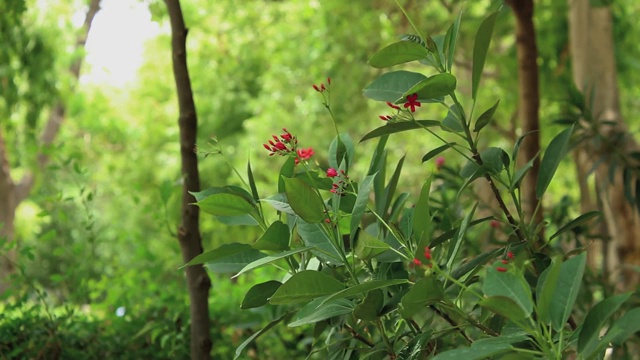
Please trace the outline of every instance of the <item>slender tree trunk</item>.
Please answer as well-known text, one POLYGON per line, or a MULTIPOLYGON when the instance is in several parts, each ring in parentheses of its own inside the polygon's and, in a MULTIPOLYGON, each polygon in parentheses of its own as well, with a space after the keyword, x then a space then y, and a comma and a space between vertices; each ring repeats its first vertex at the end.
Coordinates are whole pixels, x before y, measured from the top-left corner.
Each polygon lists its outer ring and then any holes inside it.
MULTIPOLYGON (((638 149, 638 145, 629 133, 620 113, 611 13, 610 7, 591 7, 589 0, 569 0, 569 16, 570 48, 572 59, 572 70, 575 84, 586 96, 594 121, 608 120, 614 121, 616 125, 603 125, 598 128, 601 136, 608 137, 615 133, 622 133, 626 135, 616 145, 617 150, 628 152, 638 149)), ((604 215, 603 234, 612 240, 603 244, 602 254, 590 251, 590 264, 603 263, 605 271, 615 275, 621 261, 627 266, 640 265, 640 243, 635 239, 640 232, 640 223, 637 212, 625 199, 620 170, 616 176, 614 185, 609 183, 608 176, 610 162, 606 161, 596 169, 596 194, 600 209, 604 215)), ((586 173, 600 157, 608 158, 610 149, 605 149, 593 143, 587 143, 576 150, 576 155, 578 172, 586 173)), ((631 289, 635 288, 639 281, 637 272, 623 270, 624 280, 612 279, 615 283, 631 289)), ((594 203, 589 203, 590 194, 583 195, 583 210, 595 208, 594 203)))
MULTIPOLYGON (((186 51, 186 41, 187 33, 181 9, 179 0, 165 0, 169 14, 172 32, 173 69, 176 86, 180 112, 179 119, 180 137, 181 169, 183 181, 182 200, 182 218, 178 233, 178 238, 185 263, 202 253, 203 249, 199 229, 199 208, 189 204, 195 202, 194 197, 188 192, 196 192, 200 190, 198 160, 195 152, 197 129, 197 116, 187 64, 186 51)), ((212 346, 210 335, 210 324, 208 302, 208 297, 211 284, 203 265, 189 266, 185 270, 188 284, 190 299, 191 331, 191 358, 196 360, 209 359, 212 346)))
MULTIPOLYGON (((533 19, 534 7, 533 0, 507 0, 506 2, 513 10, 516 20, 516 29, 519 87, 519 100, 518 105, 520 121, 522 128, 523 134, 529 134, 523 141, 520 148, 518 163, 523 165, 538 154, 540 150, 539 117, 539 81, 537 60, 538 54, 533 19)), ((532 167, 523 179, 522 188, 523 211, 530 217, 526 220, 533 220, 534 226, 543 222, 543 211, 541 203, 533 219, 534 212, 539 205, 539 200, 536 195, 536 182, 538 177, 540 161, 538 156, 534 161, 532 167)))
MULTIPOLYGON (((26 174, 17 184, 12 178, 4 140, 3 135, 0 131, 0 238, 5 238, 9 241, 13 241, 15 212, 18 206, 28 195, 34 183, 34 173, 26 174)), ((65 118, 65 106, 63 101, 58 101, 51 110, 40 139, 40 150, 38 154, 38 172, 43 172, 49 159, 44 149, 53 143, 65 118)), ((8 277, 13 273, 17 258, 15 248, 0 258, 0 294, 4 293, 9 287, 8 277)), ((85 18, 82 29, 76 41, 76 51, 84 48, 93 20, 100 8, 100 0, 91 0, 85 18)), ((76 81, 79 77, 82 63, 82 57, 78 57, 71 65, 69 70, 76 81)))

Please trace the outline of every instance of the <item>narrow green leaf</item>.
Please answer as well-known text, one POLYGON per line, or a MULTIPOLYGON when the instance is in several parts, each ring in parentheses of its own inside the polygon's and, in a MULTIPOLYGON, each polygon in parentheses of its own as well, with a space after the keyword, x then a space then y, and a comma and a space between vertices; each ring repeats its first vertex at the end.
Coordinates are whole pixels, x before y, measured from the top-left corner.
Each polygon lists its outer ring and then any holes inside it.
POLYGON ((521 144, 525 137, 530 135, 538 131, 536 130, 534 131, 530 131, 518 137, 514 145, 514 148, 512 153, 511 156, 512 159, 517 159, 517 155, 518 155, 521 144))
POLYGON ((444 292, 442 288, 442 285, 435 277, 431 276, 418 280, 401 300, 402 308, 400 312, 405 319, 411 317, 428 305, 433 304, 443 299, 444 299, 444 292))
MULTIPOLYGON (((429 246, 432 248, 436 247, 442 244, 448 240, 452 238, 458 233, 460 228, 456 226, 456 228, 449 230, 443 234, 434 239, 429 246)), ((472 221, 468 226, 471 227, 483 222, 494 219, 491 215, 477 220, 472 221)))
POLYGON ((480 267, 490 260, 503 251, 500 249, 494 249, 481 254, 477 256, 470 261, 461 265, 455 269, 451 273, 451 277, 457 280, 471 271, 480 267))
POLYGON ((370 65, 375 68, 384 68, 396 65, 419 60, 426 58, 429 55, 429 51, 421 45, 410 41, 401 41, 389 45, 377 52, 369 61, 370 65))
POLYGON ((449 107, 449 110, 444 120, 442 121, 441 126, 443 130, 451 132, 464 132, 464 127, 462 121, 463 121, 464 115, 461 107, 455 104, 449 107))
POLYGON ((292 255, 310 250, 313 248, 306 245, 306 247, 299 248, 277 254, 260 258, 254 261, 247 264, 236 273, 233 277, 233 279, 243 274, 252 270, 274 262, 292 255))
POLYGON ((444 50, 445 55, 446 53, 446 70, 451 71, 454 59, 455 49, 462 16, 462 10, 459 14, 449 28, 445 37, 444 50))
POLYGON ((438 155, 449 148, 450 148, 457 144, 455 142, 451 142, 444 145, 438 147, 430 151, 426 154, 423 156, 422 161, 423 163, 429 160, 438 155))
POLYGON ((481 360, 512 350, 512 346, 508 343, 488 343, 490 344, 479 345, 475 345, 468 347, 459 348, 442 352, 432 358, 432 360, 458 360, 462 359, 469 360, 481 360))
POLYGON ((352 302, 344 299, 338 299, 328 302, 322 302, 321 304, 322 299, 315 299, 300 309, 294 316, 291 323, 288 324, 289 327, 295 327, 314 323, 334 317, 350 313, 354 310, 355 306, 352 302))
POLYGON ((375 79, 369 86, 364 89, 364 96, 373 100, 382 101, 386 101, 394 103, 403 97, 404 93, 418 83, 427 77, 418 73, 401 70, 386 73, 375 79))
POLYGON ((471 211, 467 213, 467 214, 463 220, 459 230, 455 244, 446 265, 447 269, 449 269, 449 273, 451 273, 453 263, 457 255, 464 238, 470 222, 474 215, 478 204, 476 201, 471 211))
POLYGON ((626 293, 619 295, 610 297, 603 300, 592 308, 585 319, 578 341, 578 354, 587 357, 590 355, 597 345, 599 338, 600 331, 604 326, 609 318, 619 309, 622 304, 628 300, 632 293, 626 293))
POLYGON ((202 211, 212 215, 221 216, 239 216, 251 213, 254 209, 253 205, 241 196, 228 193, 218 193, 207 197, 200 201, 195 203, 202 211))
POLYGON ((602 214, 600 211, 591 211, 586 213, 579 216, 563 226, 555 233, 548 239, 551 240, 565 232, 573 229, 585 223, 591 219, 602 214))
POLYGON ((537 181, 536 190, 536 196, 541 199, 552 179, 561 161, 564 157, 568 149, 569 142, 573 129, 573 125, 563 131, 554 138, 549 145, 541 162, 540 166, 540 170, 537 181))
POLYGON ((254 201, 259 201, 260 199, 257 189, 255 181, 251 167, 250 160, 247 163, 247 173, 249 182, 249 186, 250 186, 254 201))
POLYGON ((313 253, 323 261, 335 264, 343 264, 343 262, 340 255, 332 243, 332 241, 322 229, 320 224, 310 224, 301 219, 297 219, 297 226, 298 232, 305 246, 310 246, 314 249, 313 253))
POLYGON ((390 280, 374 280, 355 285, 335 293, 323 300, 320 304, 323 304, 332 300, 342 298, 348 298, 353 297, 357 295, 377 289, 385 288, 390 286, 404 284, 408 283, 408 279, 394 279, 390 280))
POLYGON ((482 114, 481 114, 477 120, 473 131, 478 132, 490 123, 497 109, 500 102, 500 100, 498 100, 492 107, 487 110, 482 114))
POLYGON ((289 250, 290 233, 288 226, 278 219, 277 221, 273 222, 265 232, 252 246, 253 248, 258 250, 279 251, 289 250))
POLYGON ((318 271, 306 270, 295 274, 280 287, 270 299, 270 304, 288 304, 309 301, 319 297, 333 294, 344 289, 343 284, 334 278, 318 271))
POLYGON ((617 334, 612 338, 611 342, 617 345, 621 345, 625 341, 631 336, 639 331, 640 331, 640 308, 637 307, 628 311, 612 325, 612 330, 616 330, 617 334))
POLYGON ((510 298, 502 296, 492 296, 483 298, 479 303, 479 305, 493 312, 503 316, 513 321, 518 321, 527 318, 528 314, 525 313, 523 309, 510 298))
POLYGON ((278 211, 283 212, 290 215, 297 215, 293 210, 289 204, 285 194, 281 193, 275 195, 268 198, 262 199, 259 201, 264 202, 270 205, 278 211))
POLYGON ((375 172, 374 174, 366 176, 359 186, 358 192, 355 203, 353 208, 350 226, 350 239, 353 241, 355 238, 356 229, 359 227, 361 220, 367 208, 367 205, 369 201, 369 197, 376 174, 375 172))
POLYGON ((252 335, 248 338, 236 348, 235 353, 234 360, 238 359, 242 353, 242 352, 246 347, 248 345, 256 339, 268 331, 287 318, 288 318, 295 312, 293 311, 286 313, 277 319, 272 321, 264 327, 252 335))
POLYGON ((319 194, 301 180, 297 178, 284 178, 285 190, 289 204, 295 213, 308 223, 319 223, 325 218, 323 201, 319 194))
POLYGON ((365 298, 361 303, 357 305, 353 312, 354 316, 359 319, 365 321, 373 321, 377 319, 384 305, 384 296, 383 291, 379 289, 374 289, 376 290, 369 291, 365 298))
POLYGON ((551 303, 555 294, 562 263, 562 259, 560 256, 552 260, 552 264, 542 273, 538 279, 536 290, 537 304, 537 312, 539 321, 545 324, 550 324, 551 322, 550 311, 551 303))
POLYGON ((278 179, 278 193, 285 193, 285 187, 284 178, 290 178, 294 177, 295 166, 296 166, 294 157, 288 157, 287 159, 281 168, 278 179))
POLYGON ((237 243, 230 243, 228 244, 224 244, 217 248, 203 253, 195 257, 187 263, 178 268, 181 269, 188 266, 201 264, 226 258, 230 258, 240 254, 249 252, 253 254, 257 253, 262 254, 255 250, 250 247, 250 245, 237 243))
POLYGON ((347 161, 347 167, 343 170, 348 171, 348 166, 352 165, 355 151, 354 145, 351 136, 347 133, 340 133, 339 136, 334 137, 330 145, 329 152, 329 166, 336 169, 339 169, 343 159, 347 161))
POLYGON ((519 187, 522 180, 528 171, 533 167, 533 163, 535 160, 536 156, 528 161, 526 164, 516 171, 512 180, 512 182, 510 186, 509 191, 513 191, 515 189, 519 187))
POLYGON ((367 261, 385 252, 391 248, 388 244, 370 235, 366 231, 362 230, 358 232, 358 236, 355 248, 355 254, 359 259, 367 261))
POLYGON ((484 67, 488 50, 491 40, 493 31, 498 14, 498 12, 494 12, 485 19, 481 24, 476 35, 473 53, 472 78, 472 96, 473 100, 476 100, 477 92, 484 67))
POLYGON ((505 272, 500 272, 495 269, 504 265, 500 262, 496 262, 491 268, 487 269, 486 279, 482 288, 486 296, 503 296, 511 299, 525 312, 526 316, 530 315, 533 309, 533 302, 530 290, 522 274, 515 269, 509 269, 505 272))
POLYGON ((448 73, 440 73, 423 80, 409 89, 403 94, 402 99, 406 99, 410 95, 417 93, 419 101, 426 101, 440 98, 450 94, 456 89, 457 79, 452 75, 448 73))
POLYGON ((386 135, 417 129, 428 127, 432 127, 439 126, 441 122, 434 120, 418 120, 416 121, 408 121, 388 123, 385 125, 377 128, 366 134, 360 141, 361 142, 386 135))
POLYGON ((564 262, 561 267, 556 288, 550 307, 550 315, 553 328, 558 331, 563 327, 570 315, 581 285, 586 261, 586 253, 582 253, 564 262))
POLYGON ((255 308, 263 306, 267 304, 269 299, 282 284, 278 281, 272 280, 266 282, 257 284, 251 287, 246 294, 241 304, 241 309, 246 309, 255 308))
POLYGON ((406 156, 403 156, 399 161, 385 189, 382 197, 380 201, 376 199, 377 205, 377 209, 378 214, 381 214, 384 220, 388 220, 388 210, 394 196, 401 173, 406 156))
POLYGON ((430 230, 432 221, 429 208, 429 199, 432 179, 430 176, 423 185, 417 202, 414 209, 412 220, 412 228, 416 243, 418 246, 417 253, 422 253, 430 241, 431 232, 430 230))

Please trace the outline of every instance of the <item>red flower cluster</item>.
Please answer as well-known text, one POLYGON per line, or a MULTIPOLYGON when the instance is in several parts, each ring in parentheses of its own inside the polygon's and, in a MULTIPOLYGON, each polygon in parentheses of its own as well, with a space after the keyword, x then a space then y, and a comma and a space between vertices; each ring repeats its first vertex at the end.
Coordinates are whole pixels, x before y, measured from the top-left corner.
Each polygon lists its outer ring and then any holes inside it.
MULTIPOLYGON (((508 269, 505 267, 496 267, 496 271, 501 272, 506 272, 508 269)), ((507 258, 511 260, 515 259, 514 258, 514 256, 513 252, 509 251, 507 254, 507 258)), ((506 259, 502 259, 501 262, 503 264, 509 264, 509 260, 506 259)))
POLYGON ((445 158, 443 157, 439 157, 435 159, 436 170, 437 169, 439 170, 444 166, 445 162, 445 158))
POLYGON ((279 136, 272 135, 272 139, 263 145, 266 150, 270 151, 270 157, 276 154, 283 156, 296 155, 295 164, 297 165, 302 160, 309 160, 314 153, 313 149, 310 147, 306 149, 297 147, 298 143, 298 139, 285 128, 283 128, 284 133, 279 136))
MULTIPOLYGON (((430 262, 432 258, 431 251, 429 247, 427 245, 424 250, 424 256, 426 260, 430 262)), ((419 266, 423 265, 421 261, 417 258, 414 258, 412 262, 412 265, 416 265, 419 266)), ((432 267, 432 264, 428 263, 430 264, 425 265, 430 268, 432 267)))
POLYGON ((339 177, 344 179, 333 183, 330 192, 331 192, 337 195, 344 196, 347 189, 349 178, 346 174, 344 170, 337 171, 337 170, 333 168, 329 168, 327 171, 327 176, 331 178, 339 177))
MULTIPOLYGON (((313 85, 314 90, 321 93, 327 90, 327 87, 325 87, 324 83, 321 83, 319 86, 314 84, 313 85)), ((329 76, 327 79, 328 86, 332 85, 331 84, 331 79, 329 76)))
POLYGON ((338 176, 338 174, 337 170, 333 168, 329 168, 326 173, 327 177, 333 178, 334 177, 338 176))

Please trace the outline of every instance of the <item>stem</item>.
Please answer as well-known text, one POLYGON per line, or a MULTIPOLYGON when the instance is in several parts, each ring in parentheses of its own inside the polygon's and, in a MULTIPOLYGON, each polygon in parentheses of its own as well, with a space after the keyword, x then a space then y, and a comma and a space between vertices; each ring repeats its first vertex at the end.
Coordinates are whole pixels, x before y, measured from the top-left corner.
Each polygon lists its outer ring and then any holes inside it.
POLYGON ((372 343, 372 342, 368 340, 361 335, 354 329, 350 326, 344 323, 343 327, 347 329, 351 334, 353 338, 363 343, 371 348, 372 348, 376 345, 372 343))
POLYGON ((393 347, 390 342, 387 336, 385 331, 384 326, 379 317, 376 320, 376 324, 378 328, 381 333, 381 336, 388 350, 388 353, 391 358, 395 358, 395 354, 393 350, 393 347))

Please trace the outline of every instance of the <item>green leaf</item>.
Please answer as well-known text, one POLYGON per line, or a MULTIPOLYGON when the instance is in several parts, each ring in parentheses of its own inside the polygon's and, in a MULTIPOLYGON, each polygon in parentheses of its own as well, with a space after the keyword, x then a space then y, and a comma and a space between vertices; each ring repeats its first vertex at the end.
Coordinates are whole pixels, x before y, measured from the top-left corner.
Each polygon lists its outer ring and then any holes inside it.
POLYGON ((585 223, 594 217, 602 215, 600 211, 591 211, 581 215, 563 226, 555 233, 548 239, 551 240, 565 232, 573 229, 585 223))
POLYGON ((271 298, 270 301, 271 304, 289 304, 309 301, 319 297, 333 294, 344 289, 343 284, 334 278, 318 271, 306 270, 295 274, 281 286, 271 298))
POLYGON ((545 324, 551 323, 550 312, 551 303, 553 299, 558 281, 562 263, 561 257, 556 257, 553 261, 551 265, 542 273, 538 279, 536 290, 537 304, 537 312, 539 321, 545 324))
MULTIPOLYGON (((517 155, 518 155, 521 144, 525 137, 534 133, 538 131, 539 130, 533 130, 535 131, 530 131, 518 137, 514 145, 514 149, 511 155, 512 160, 513 159, 517 159, 517 155)), ((531 158, 530 161, 532 160, 531 158)))
POLYGON ((583 275, 586 262, 586 253, 582 253, 564 262, 561 266, 560 273, 558 277, 558 281, 550 307, 550 315, 553 328, 558 331, 563 327, 570 315, 581 285, 583 275))
POLYGON ((357 295, 377 289, 386 288, 386 287, 408 283, 408 279, 392 279, 390 280, 374 280, 355 285, 335 293, 325 299, 319 304, 323 304, 332 300, 342 298, 348 298, 353 297, 357 295))
POLYGON ((285 190, 289 204, 295 213, 308 223, 319 223, 325 218, 323 201, 319 194, 301 180, 297 178, 284 178, 285 190))
POLYGON ((258 250, 281 251, 289 249, 290 234, 288 226, 278 219, 277 221, 273 222, 265 232, 252 246, 253 248, 258 250))
POLYGON ((235 353, 234 360, 238 359, 245 347, 259 337, 284 320, 292 315, 295 312, 293 311, 286 313, 277 319, 272 321, 264 327, 252 335, 248 338, 236 348, 235 353))
POLYGON ((462 108, 455 104, 449 107, 449 110, 445 118, 441 124, 443 130, 451 132, 463 132, 464 128, 462 122, 462 120, 464 117, 463 111, 460 109, 462 108))
POLYGON ((212 215, 221 216, 239 216, 251 213, 254 209, 253 205, 247 201, 244 197, 238 195, 227 193, 218 193, 209 196, 194 204, 200 207, 202 211, 212 215))
POLYGON ((424 101, 437 99, 450 94, 456 89, 457 81, 454 75, 446 73, 440 73, 423 80, 409 89, 402 95, 402 99, 401 101, 407 98, 407 96, 417 93, 419 101, 424 101))
POLYGON ((418 249, 417 248, 418 253, 422 252, 429 243, 431 234, 430 230, 432 223, 429 206, 429 200, 432 178, 429 177, 422 187, 417 203, 416 203, 411 221, 412 225, 412 229, 418 249))
POLYGON ((391 248, 388 244, 372 236, 365 231, 362 230, 358 232, 358 236, 355 248, 355 254, 359 259, 367 261, 383 253, 391 248))
POLYGON ((484 294, 490 297, 495 296, 507 297, 512 300, 524 311, 526 316, 530 315, 533 309, 533 302, 530 290, 522 274, 515 269, 510 268, 505 272, 497 272, 496 267, 504 265, 500 262, 496 262, 491 268, 487 269, 486 279, 482 287, 484 294))
POLYGON ((443 299, 444 299, 444 294, 441 283, 434 276, 430 276, 418 280, 404 296, 401 301, 402 309, 399 311, 404 318, 410 318, 422 309, 443 299))
POLYGON ((384 68, 400 64, 423 59, 429 55, 429 51, 419 44, 409 41, 401 41, 389 45, 377 52, 369 61, 370 65, 375 68, 384 68))
POLYGON ((432 358, 432 360, 458 360, 462 359, 467 360, 482 360, 511 350, 514 348, 508 343, 488 343, 490 344, 479 345, 475 345, 471 347, 459 348, 442 352, 432 358))
POLYGON ((451 142, 444 145, 438 147, 430 151, 426 154, 423 156, 422 161, 423 163, 429 160, 438 155, 449 148, 450 148, 457 144, 455 142, 451 142))
POLYGON ((359 319, 365 321, 372 321, 376 320, 382 309, 384 305, 384 295, 381 289, 374 289, 376 290, 369 291, 365 298, 361 303, 357 305, 353 312, 354 316, 359 319))
POLYGON ((276 290, 283 284, 278 281, 273 280, 258 284, 251 287, 246 294, 243 300, 241 305, 241 309, 247 309, 260 307, 265 305, 268 303, 268 299, 276 292, 276 290))
POLYGON ((476 35, 473 53, 472 78, 472 97, 474 101, 476 100, 477 92, 484 67, 488 50, 491 40, 493 31, 498 14, 498 12, 494 12, 485 19, 481 24, 476 35))
POLYGON ((250 245, 237 243, 231 243, 229 244, 224 244, 217 248, 200 254, 179 268, 180 269, 189 266, 227 259, 231 259, 244 254, 250 254, 250 256, 263 257, 265 255, 253 249, 250 245))
POLYGON ((270 205, 278 211, 283 212, 290 215, 297 215, 293 210, 289 204, 285 194, 281 193, 282 194, 277 194, 268 198, 262 199, 259 201, 268 203, 270 205))
POLYGON ((453 63, 456 44, 462 15, 462 10, 459 14, 449 28, 445 36, 443 53, 445 53, 446 59, 446 70, 451 71, 453 63))
POLYGON ((366 176, 359 186, 358 192, 354 206, 352 211, 352 215, 350 225, 350 238, 352 242, 355 238, 356 231, 360 224, 362 218, 367 208, 367 205, 369 201, 369 197, 373 184, 375 178, 377 173, 366 176))
POLYGON ((332 244, 332 241, 322 229, 320 224, 310 224, 301 219, 297 219, 297 226, 298 232, 305 246, 313 247, 313 253, 321 259, 321 260, 330 262, 334 264, 343 264, 343 262, 340 255, 332 244))
POLYGON ((588 357, 596 347, 599 339, 599 335, 601 330, 608 320, 620 307, 624 302, 628 300, 632 293, 626 293, 619 295, 610 297, 603 300, 592 308, 585 319, 578 341, 578 354, 588 358, 588 357))
POLYGON ((347 159, 347 171, 348 166, 352 165, 355 152, 353 141, 351 137, 348 133, 340 133, 339 136, 334 137, 330 145, 329 154, 329 166, 336 169, 339 169, 343 159, 347 159))
POLYGON ((364 89, 364 96, 373 100, 382 101, 386 101, 394 103, 402 98, 406 91, 410 89, 415 85, 427 77, 418 73, 401 70, 386 73, 375 79, 368 87, 364 89))
POLYGON ((612 325, 612 330, 614 330, 617 334, 612 338, 611 342, 617 345, 621 345, 628 338, 639 331, 640 331, 640 308, 637 307, 633 309, 628 311, 612 325))
POLYGON ((403 156, 399 161, 382 195, 381 199, 376 199, 376 209, 379 215, 380 213, 384 220, 388 220, 388 210, 394 196, 406 156, 403 156))
POLYGON ((494 249, 481 254, 477 256, 470 261, 461 265, 455 269, 451 273, 451 277, 457 280, 471 271, 483 265, 487 262, 492 259, 503 250, 499 249, 494 249))
POLYGON ((320 302, 324 299, 315 299, 310 302, 299 310, 294 316, 291 323, 288 324, 289 327, 295 327, 314 323, 334 317, 350 313, 354 310, 355 306, 352 302, 344 299, 339 299, 328 302, 320 302))
POLYGON ((285 187, 284 178, 290 178, 294 177, 295 167, 296 166, 294 157, 288 157, 287 159, 281 168, 278 179, 278 193, 285 193, 285 187))
POLYGON ((515 188, 519 187, 520 183, 528 171, 533 167, 533 163, 535 160, 536 156, 528 161, 524 166, 517 170, 513 177, 512 182, 510 186, 509 191, 513 191, 515 188))
POLYGON ((536 190, 536 194, 537 198, 542 198, 552 179, 561 161, 564 157, 568 149, 569 142, 573 129, 573 125, 563 131, 554 138, 549 145, 541 162, 540 166, 540 170, 537 181, 536 190))
POLYGON ((460 229, 456 237, 457 237, 455 244, 450 254, 446 267, 449 269, 449 273, 451 273, 453 263, 456 257, 466 234, 470 222, 474 215, 478 205, 478 202, 476 202, 473 207, 471 211, 467 213, 461 224, 460 229))
POLYGON ((525 313, 521 307, 517 304, 510 298, 502 296, 492 296, 483 298, 479 303, 479 305, 493 312, 503 316, 513 321, 517 321, 522 320, 528 317, 528 314, 525 313))
POLYGON ((439 126, 441 122, 434 120, 418 120, 416 121, 408 121, 388 123, 385 125, 377 128, 366 134, 360 141, 361 142, 386 135, 417 129, 439 126))
POLYGON ((255 181, 251 167, 250 162, 249 160, 247 163, 247 173, 249 182, 249 186, 250 186, 254 201, 259 201, 260 198, 257 189, 255 181))
POLYGON ((473 131, 478 132, 490 123, 497 109, 500 102, 500 100, 498 100, 491 108, 487 110, 482 114, 481 114, 477 120, 473 131))
POLYGON ((252 270, 274 262, 292 255, 310 250, 313 248, 308 246, 304 247, 295 249, 277 254, 260 258, 254 261, 247 264, 236 273, 233 277, 233 279, 247 272, 252 270))

